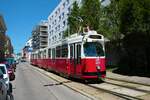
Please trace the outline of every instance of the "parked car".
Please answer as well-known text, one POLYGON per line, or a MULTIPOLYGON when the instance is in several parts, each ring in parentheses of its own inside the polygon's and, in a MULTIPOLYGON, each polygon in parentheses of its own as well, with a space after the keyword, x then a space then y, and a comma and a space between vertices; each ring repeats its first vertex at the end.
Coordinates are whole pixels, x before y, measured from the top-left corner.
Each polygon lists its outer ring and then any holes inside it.
POLYGON ((7 62, 7 64, 9 64, 13 69, 15 73, 16 67, 15 59, 12 57, 11 58, 7 58, 6 57, 5 62, 7 62))
POLYGON ((5 83, 5 81, 3 77, 3 73, 0 69, 0 100, 7 100, 8 95, 7 94, 7 87, 5 83))
POLYGON ((11 78, 8 73, 8 71, 5 64, 0 64, 0 70, 2 71, 4 80, 5 80, 5 83, 7 87, 7 90, 8 94, 12 93, 12 83, 11 85, 10 80, 13 80, 9 78, 11 78))
POLYGON ((15 60, 15 63, 16 65, 19 64, 19 60, 15 60))
POLYGON ((7 69, 7 73, 8 71, 10 81, 16 80, 15 79, 15 75, 14 70, 12 66, 8 64, 5 64, 7 69))
POLYGON ((21 62, 26 62, 26 60, 27 59, 23 58, 22 57, 21 62))

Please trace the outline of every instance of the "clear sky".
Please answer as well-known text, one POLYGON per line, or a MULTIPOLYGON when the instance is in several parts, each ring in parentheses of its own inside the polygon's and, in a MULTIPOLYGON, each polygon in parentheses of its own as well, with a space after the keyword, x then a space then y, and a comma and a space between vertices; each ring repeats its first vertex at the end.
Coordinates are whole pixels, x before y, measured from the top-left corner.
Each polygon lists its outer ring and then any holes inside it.
POLYGON ((34 26, 40 22, 40 20, 44 20, 48 18, 48 16, 54 9, 59 3, 62 0, 0 0, 0 14, 2 14, 4 18, 7 27, 7 31, 6 33, 11 39, 14 49, 15 53, 20 52, 21 50, 24 46, 26 41, 31 37, 31 33, 34 26))

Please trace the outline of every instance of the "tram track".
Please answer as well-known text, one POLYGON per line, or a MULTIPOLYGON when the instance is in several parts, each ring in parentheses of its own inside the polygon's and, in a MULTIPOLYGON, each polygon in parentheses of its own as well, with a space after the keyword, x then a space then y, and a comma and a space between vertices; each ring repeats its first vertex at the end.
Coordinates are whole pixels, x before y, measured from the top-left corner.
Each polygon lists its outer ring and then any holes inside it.
MULTIPOLYGON (((105 83, 112 84, 113 85, 124 87, 129 89, 132 89, 137 91, 145 92, 145 93, 149 93, 150 94, 150 86, 148 86, 147 85, 146 86, 142 84, 138 84, 139 83, 125 82, 123 84, 117 83, 113 81, 112 83, 111 81, 108 80, 105 80, 105 83), (138 87, 145 87, 146 89, 142 89, 138 87), (138 85, 136 86, 136 85, 138 85), (139 86, 137 87, 137 86, 139 86)), ((117 80, 118 82, 121 82, 117 80)), ((115 80, 116 81, 116 80, 115 80)))
POLYGON ((60 78, 53 77, 48 74, 46 74, 50 72, 39 71, 42 69, 37 68, 33 68, 35 69, 41 73, 42 74, 46 75, 46 76, 51 78, 62 85, 64 85, 71 89, 80 93, 83 95, 84 95, 92 99, 93 100, 101 100, 100 98, 104 96, 100 96, 100 95, 104 93, 108 94, 107 93, 115 96, 123 99, 124 100, 144 100, 144 99, 140 97, 142 96, 145 94, 150 93, 150 91, 137 89, 131 87, 127 87, 123 86, 120 84, 111 83, 110 81, 105 81, 104 83, 96 84, 84 84, 79 82, 78 84, 78 82, 74 82, 70 80, 69 79, 69 83, 68 80, 64 78, 63 80, 61 76, 61 80, 60 78), (142 92, 143 94, 143 95, 137 96, 133 96, 129 94, 126 94, 119 92, 114 91, 110 89, 104 88, 99 87, 105 85, 109 85, 118 86, 118 90, 120 88, 125 88, 130 89, 136 91, 142 92), (90 93, 91 88, 92 89, 96 92, 94 93, 90 93), (88 91, 87 88, 90 88, 88 91), (98 98, 99 99, 94 99, 94 98, 98 98), (96 94, 99 94, 99 97, 98 95, 96 94))
POLYGON ((113 78, 107 77, 104 79, 107 79, 117 81, 126 82, 136 84, 140 85, 149 86, 150 88, 150 84, 146 84, 138 82, 130 81, 125 80, 121 79, 113 78))
POLYGON ((102 82, 103 86, 104 84, 107 85, 111 86, 110 85, 113 87, 114 86, 115 88, 114 89, 110 88, 103 87, 102 85, 98 84, 89 84, 87 85, 96 89, 104 91, 118 96, 129 100, 135 99, 133 100, 144 100, 140 97, 142 97, 142 95, 136 96, 132 96, 131 94, 123 93, 123 90, 121 93, 121 89, 127 89, 133 92, 133 91, 138 92, 144 95, 149 94, 150 96, 150 85, 140 83, 123 80, 121 80, 110 78, 106 78, 103 84, 102 82), (119 91, 115 91, 115 89, 118 90, 120 89, 120 93, 119 91))
POLYGON ((117 96, 124 99, 129 100, 144 100, 141 98, 137 97, 128 95, 121 93, 116 92, 106 89, 95 86, 90 84, 89 86, 88 84, 88 86, 96 89, 101 91, 105 91, 106 92, 117 96))

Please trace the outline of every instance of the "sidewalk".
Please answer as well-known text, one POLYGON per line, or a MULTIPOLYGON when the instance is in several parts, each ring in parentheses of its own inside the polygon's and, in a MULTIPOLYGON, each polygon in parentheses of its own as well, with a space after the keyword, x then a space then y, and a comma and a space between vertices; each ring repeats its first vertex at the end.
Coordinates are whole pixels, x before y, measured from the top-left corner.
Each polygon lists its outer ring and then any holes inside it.
POLYGON ((113 73, 109 71, 107 71, 106 76, 106 77, 115 79, 124 80, 126 81, 139 83, 143 84, 150 85, 150 78, 137 76, 127 76, 114 73, 113 73))

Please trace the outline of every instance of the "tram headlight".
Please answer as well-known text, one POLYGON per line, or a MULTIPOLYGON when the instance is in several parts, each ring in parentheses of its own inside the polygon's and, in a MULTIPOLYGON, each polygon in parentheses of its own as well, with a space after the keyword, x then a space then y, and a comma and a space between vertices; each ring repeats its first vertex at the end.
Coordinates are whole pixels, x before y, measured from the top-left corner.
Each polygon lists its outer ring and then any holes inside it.
POLYGON ((97 66, 97 69, 100 70, 102 68, 99 66, 97 66))

